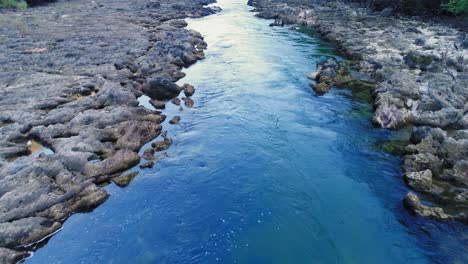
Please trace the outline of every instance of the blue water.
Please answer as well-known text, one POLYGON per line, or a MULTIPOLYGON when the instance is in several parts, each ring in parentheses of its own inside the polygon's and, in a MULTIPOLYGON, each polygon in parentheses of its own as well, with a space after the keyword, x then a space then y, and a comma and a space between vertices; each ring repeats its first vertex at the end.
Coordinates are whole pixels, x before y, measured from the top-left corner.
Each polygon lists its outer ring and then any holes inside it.
MULTIPOLYGON (((169 118, 178 114, 183 118, 179 126, 164 124, 174 141, 167 158, 160 160, 153 169, 143 170, 129 187, 122 189, 112 184, 105 188, 111 195, 109 200, 91 213, 73 215, 64 225, 63 229, 25 263, 279 263, 467 263, 467 231, 465 227, 454 223, 447 225, 413 217, 402 208, 401 200, 407 190, 401 177, 400 158, 379 151, 374 145, 392 135, 389 131, 373 128, 369 120, 371 105, 354 97, 349 91, 337 90, 320 97, 315 95, 308 86, 307 74, 314 70, 316 62, 331 55, 332 48, 321 43, 316 37, 284 28, 269 28, 270 21, 255 18, 243 0, 221 0, 219 4, 224 10, 216 15, 189 21, 190 27, 204 34, 209 45, 207 58, 186 70, 187 76, 181 83, 187 82, 196 86, 195 107, 180 112, 176 106, 169 104, 165 112, 169 118)), ((142 104, 149 106, 142 97, 142 104)))

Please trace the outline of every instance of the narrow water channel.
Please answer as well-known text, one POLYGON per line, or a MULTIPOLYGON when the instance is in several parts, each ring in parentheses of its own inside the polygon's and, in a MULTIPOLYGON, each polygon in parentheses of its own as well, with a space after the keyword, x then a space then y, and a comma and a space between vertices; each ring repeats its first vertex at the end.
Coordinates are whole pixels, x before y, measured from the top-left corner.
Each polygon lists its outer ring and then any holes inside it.
POLYGON ((332 48, 322 43, 313 35, 284 28, 271 28, 268 21, 255 18, 244 0, 219 0, 223 11, 216 15, 189 21, 189 27, 203 33, 209 45, 206 59, 186 70, 187 76, 182 82, 193 84, 197 89, 194 108, 181 110, 169 103, 165 113, 170 118, 178 114, 183 118, 178 126, 164 124, 174 141, 167 158, 161 159, 154 168, 142 170, 129 187, 121 189, 113 184, 106 187, 111 196, 109 200, 91 213, 73 215, 64 225, 63 229, 25 263, 250 263, 254 264, 269 263, 462 263, 467 260, 465 228, 456 224, 446 225, 412 217, 402 208, 401 199, 407 191, 401 177, 399 158, 381 151, 374 146, 390 135, 389 131, 373 128, 370 123, 371 106, 363 99, 343 90, 335 90, 324 96, 316 96, 308 86, 307 74, 314 70, 317 61, 332 55, 332 48))

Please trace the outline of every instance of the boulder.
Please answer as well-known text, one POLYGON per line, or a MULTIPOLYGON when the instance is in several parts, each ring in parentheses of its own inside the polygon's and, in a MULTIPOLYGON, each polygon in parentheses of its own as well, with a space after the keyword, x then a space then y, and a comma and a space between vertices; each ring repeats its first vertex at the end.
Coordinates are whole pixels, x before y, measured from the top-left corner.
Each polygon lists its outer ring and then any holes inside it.
POLYGON ((169 100, 174 98, 178 96, 182 89, 174 83, 167 79, 163 77, 158 77, 151 80, 147 81, 147 83, 143 86, 142 91, 147 95, 153 99, 160 100, 169 100))
POLYGON ((405 174, 405 179, 408 185, 412 188, 417 191, 425 192, 429 192, 431 190, 432 186, 432 173, 429 169, 424 171, 416 172, 410 172, 405 174))

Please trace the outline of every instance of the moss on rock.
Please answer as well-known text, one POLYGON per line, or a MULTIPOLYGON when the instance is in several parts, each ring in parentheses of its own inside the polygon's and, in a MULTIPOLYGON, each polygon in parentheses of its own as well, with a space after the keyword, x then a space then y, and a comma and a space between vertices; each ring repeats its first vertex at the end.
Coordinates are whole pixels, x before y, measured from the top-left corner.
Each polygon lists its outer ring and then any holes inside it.
POLYGON ((138 171, 134 171, 136 172, 131 172, 117 177, 112 180, 116 185, 123 188, 123 187, 127 187, 130 183, 139 173, 138 171))

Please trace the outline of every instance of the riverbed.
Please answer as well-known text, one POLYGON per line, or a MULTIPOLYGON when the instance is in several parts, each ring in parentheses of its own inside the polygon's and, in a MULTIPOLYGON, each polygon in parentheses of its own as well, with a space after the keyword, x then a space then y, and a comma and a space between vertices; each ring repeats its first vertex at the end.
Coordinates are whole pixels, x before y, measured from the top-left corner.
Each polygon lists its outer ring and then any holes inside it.
MULTIPOLYGON (((378 145, 387 138, 396 136, 389 131, 372 127, 370 120, 372 108, 365 96, 357 96, 346 90, 336 90, 319 97, 310 89, 307 74, 315 69, 315 63, 334 55, 333 47, 322 42, 309 31, 267 26, 272 22, 256 18, 244 0, 220 0, 218 4, 224 11, 204 18, 189 20, 189 27, 202 33, 209 46, 204 60, 185 70, 187 77, 180 82, 195 85, 194 107, 182 110, 169 102, 164 113, 170 118, 176 115, 182 116, 180 125, 162 124, 174 142, 167 152, 168 157, 162 159, 151 169, 143 169, 128 188, 120 188, 113 184, 105 188, 112 195, 107 202, 90 213, 73 215, 65 223, 62 231, 51 238, 45 247, 38 250, 26 263, 413 263, 459 263, 467 261, 465 227, 458 224, 443 224, 413 217, 402 207, 401 199, 408 190, 401 177, 399 157, 381 151, 378 145)), ((142 98, 142 105, 152 107, 142 98)))

